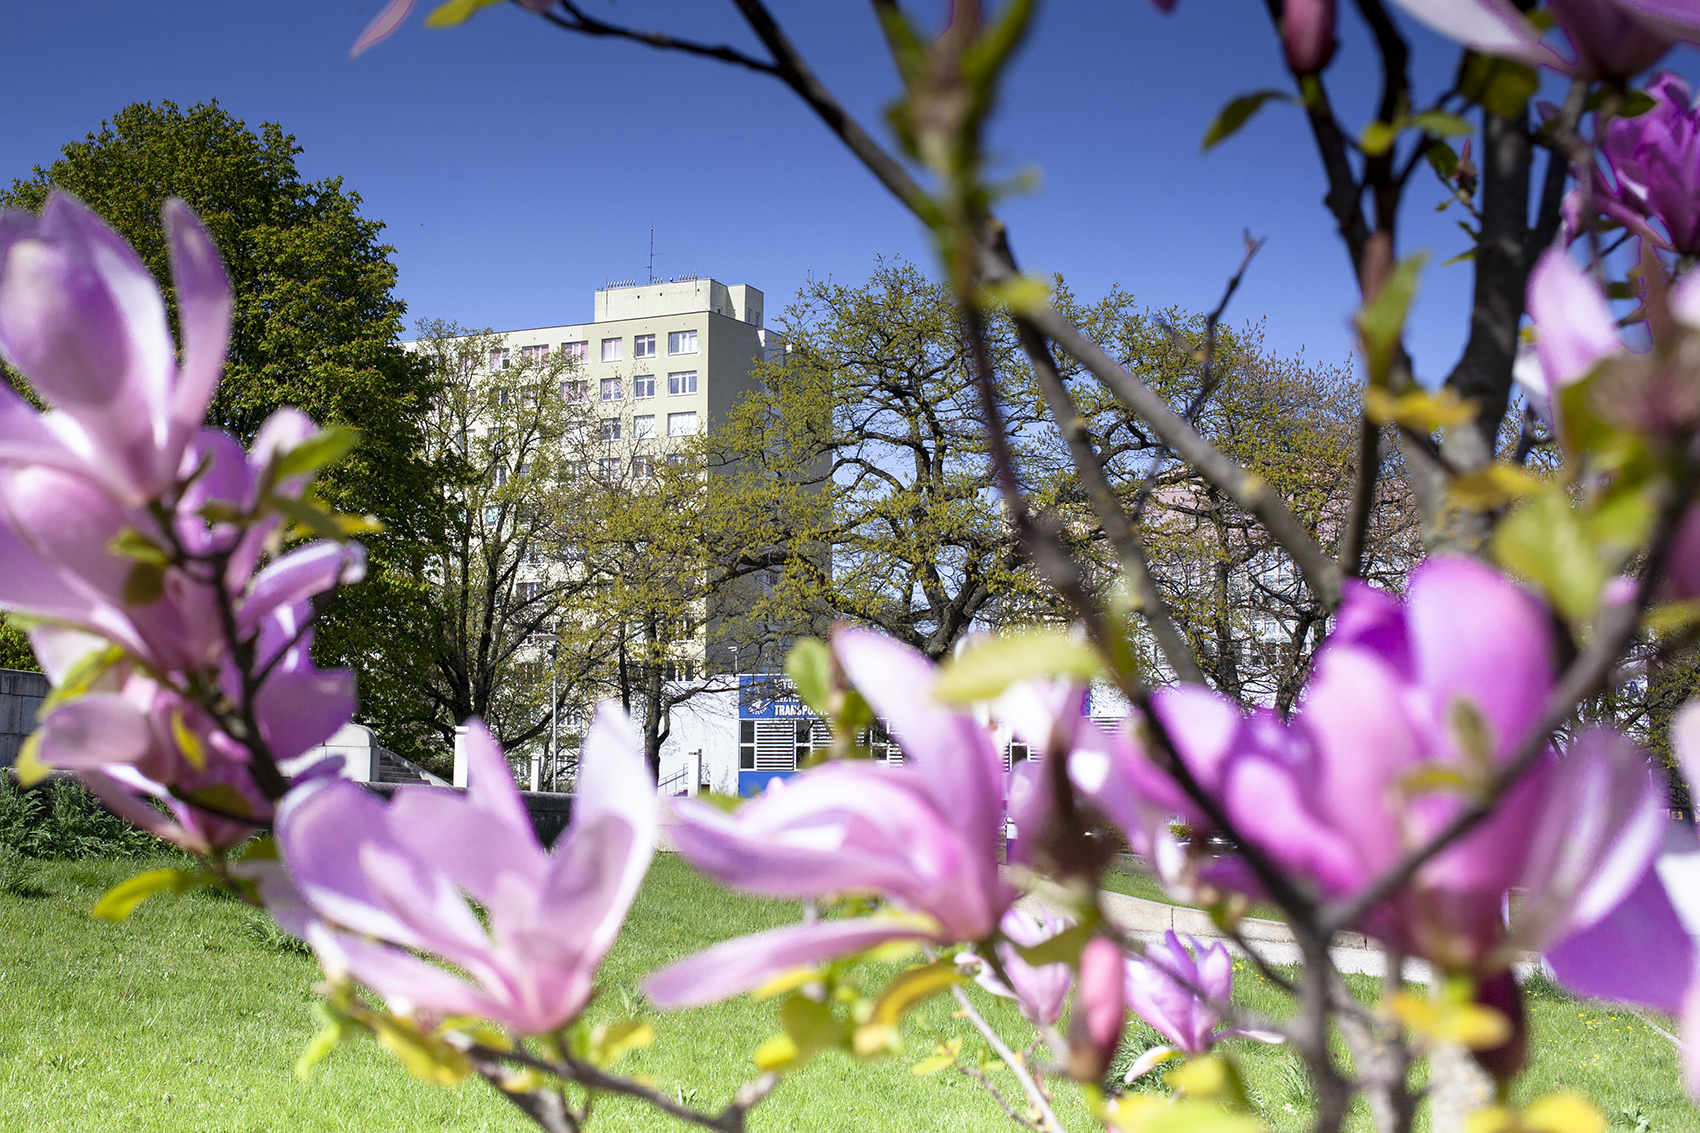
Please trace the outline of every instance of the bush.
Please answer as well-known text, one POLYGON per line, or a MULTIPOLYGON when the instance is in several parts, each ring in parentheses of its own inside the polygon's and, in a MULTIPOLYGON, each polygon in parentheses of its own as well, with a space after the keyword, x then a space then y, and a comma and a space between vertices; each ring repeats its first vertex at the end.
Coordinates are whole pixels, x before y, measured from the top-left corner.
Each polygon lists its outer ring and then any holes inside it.
POLYGON ((70 859, 121 857, 157 853, 162 848, 158 840, 108 811, 83 785, 68 777, 56 776, 32 790, 21 791, 10 775, 0 775, 0 846, 10 847, 25 858, 70 859))

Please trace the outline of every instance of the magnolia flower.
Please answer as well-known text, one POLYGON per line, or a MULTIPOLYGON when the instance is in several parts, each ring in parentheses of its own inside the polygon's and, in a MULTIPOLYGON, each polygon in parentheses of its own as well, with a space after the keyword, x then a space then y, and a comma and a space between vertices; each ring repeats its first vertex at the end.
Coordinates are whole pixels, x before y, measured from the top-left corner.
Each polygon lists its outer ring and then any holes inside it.
POLYGON ((1052 1026, 1060 1019, 1065 1001, 1073 982, 1073 972, 1069 965, 1061 962, 1036 966, 1023 959, 1018 948, 1032 948, 1062 932, 1071 922, 1042 911, 1035 915, 1019 908, 1010 908, 999 924, 1004 941, 998 944, 998 958, 1009 981, 1007 985, 982 957, 970 952, 957 953, 957 963, 975 971, 975 982, 991 994, 1015 1000, 1023 1015, 1038 1026, 1052 1026))
MULTIPOLYGON (((1446 826, 1476 787, 1512 757, 1536 725, 1554 680, 1546 612, 1527 594, 1475 560, 1440 555, 1413 572, 1405 604, 1362 584, 1351 583, 1293 723, 1264 710, 1242 717, 1237 706, 1209 690, 1191 689, 1157 700, 1156 708, 1193 777, 1219 801, 1240 832, 1278 866, 1325 898, 1344 898, 1360 890, 1446 826)), ((1661 798, 1643 755, 1612 732, 1583 733, 1562 758, 1551 752, 1507 793, 1491 816, 1424 866, 1404 889, 1369 914, 1363 929, 1449 970, 1488 974, 1504 969, 1517 949, 1535 948, 1592 923, 1626 893, 1657 847, 1661 798), (1508 936, 1502 912, 1511 887, 1532 887, 1532 913, 1508 936)), ((1203 876, 1221 886, 1258 890, 1243 862, 1208 862, 1203 876)), ((1179 813, 1206 831, 1208 816, 1189 802, 1179 813)))
POLYGON ((299 495, 304 476, 273 485, 273 461, 312 435, 314 424, 296 410, 279 411, 262 427, 250 454, 224 433, 199 427, 223 365, 234 299, 211 238, 180 200, 169 200, 163 213, 184 340, 180 365, 168 329, 164 300, 147 269, 113 230, 74 199, 56 192, 37 215, 0 212, 0 349, 53 408, 41 415, 8 388, 0 389, 0 606, 41 618, 31 637, 47 673, 62 686, 77 665, 112 642, 124 652, 85 692, 47 715, 31 749, 39 763, 73 770, 115 809, 191 850, 231 846, 271 817, 270 803, 248 774, 250 752, 164 683, 168 673, 215 675, 235 705, 253 692, 252 720, 274 760, 293 758, 326 738, 353 712, 352 673, 317 670, 310 661, 309 598, 364 573, 361 548, 323 543, 303 547, 255 572, 278 515, 252 524, 205 518, 252 512, 262 490, 299 495), (228 606, 256 669, 245 677, 235 666, 222 615, 228 606), (171 545, 208 564, 198 570, 146 560, 171 545), (169 821, 135 795, 168 798, 169 821), (140 554, 114 550, 120 539, 130 539, 140 554))
POLYGON ((998 872, 998 845, 1003 819, 1003 769, 987 731, 973 719, 933 701, 934 667, 919 652, 874 632, 851 629, 835 633, 831 647, 849 680, 890 728, 906 755, 901 768, 846 761, 803 772, 729 815, 704 803, 684 799, 674 805, 679 822, 672 832, 681 851, 697 868, 735 888, 775 897, 812 898, 836 892, 873 891, 892 901, 893 914, 801 924, 728 941, 652 974, 644 987, 651 999, 665 1007, 696 1006, 748 991, 784 969, 849 955, 895 940, 928 940, 943 944, 990 938, 1014 895, 998 872))
POLYGON ((1439 33, 1485 53, 1553 68, 1584 78, 1625 78, 1652 66, 1676 40, 1700 40, 1700 10, 1689 0, 1552 0, 1547 7, 1568 41, 1575 59, 1567 60, 1542 41, 1541 33, 1510 0, 1394 0, 1412 16, 1439 33))
POLYGON ((552 1032, 575 1018, 589 1001, 595 973, 617 934, 651 860, 657 827, 653 784, 629 721, 618 710, 603 705, 585 739, 571 825, 550 853, 541 848, 499 745, 480 722, 468 730, 469 789, 465 795, 433 787, 401 787, 388 804, 360 784, 338 779, 293 792, 280 808, 275 835, 298 897, 267 891, 280 922, 310 942, 331 979, 351 977, 379 992, 399 1014, 478 1015, 524 1035, 552 1032), (453 972, 418 954, 452 965, 453 972))
MULTIPOLYGON (((1672 837, 1665 853, 1644 871, 1621 902, 1583 931, 1577 932, 1547 952, 1547 959, 1559 980, 1578 994, 1642 1004, 1683 1016, 1685 1077, 1690 1094, 1700 1100, 1700 952, 1694 937, 1700 933, 1700 850, 1690 829, 1672 837)), ((1671 744, 1689 785, 1700 784, 1700 702, 1691 702, 1678 712, 1671 725, 1671 744)))
POLYGON ((1682 77, 1666 72, 1655 77, 1645 91, 1655 99, 1653 108, 1633 118, 1615 118, 1608 124, 1600 148, 1611 175, 1610 182, 1596 173, 1594 201, 1602 211, 1639 234, 1684 255, 1700 255, 1700 113, 1693 108, 1689 85, 1682 77), (1665 235, 1654 230, 1647 221, 1657 221, 1665 235))
POLYGON ((1284 1041, 1280 1034, 1219 1027, 1221 1007, 1232 999, 1233 960, 1220 940, 1205 948, 1193 937, 1182 938, 1170 929, 1162 940, 1146 945, 1144 957, 1128 957, 1125 962, 1125 998, 1132 1010, 1169 1040, 1169 1044, 1154 1046, 1143 1053, 1124 1074, 1124 1082, 1129 1084, 1177 1053, 1198 1054, 1206 1052, 1225 1038, 1243 1037, 1271 1043, 1284 1041))

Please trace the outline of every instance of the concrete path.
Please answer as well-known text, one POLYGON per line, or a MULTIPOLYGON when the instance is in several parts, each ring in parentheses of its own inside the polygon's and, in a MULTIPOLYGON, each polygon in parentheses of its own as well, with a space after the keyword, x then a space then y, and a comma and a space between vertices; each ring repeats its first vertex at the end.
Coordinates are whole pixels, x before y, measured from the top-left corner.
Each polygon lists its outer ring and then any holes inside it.
MULTIPOLYGON (((1204 910, 1170 905, 1108 891, 1100 892, 1100 905, 1109 920, 1129 935, 1144 941, 1156 941, 1170 930, 1202 940, 1223 940, 1231 953, 1244 954, 1238 943, 1228 940, 1204 910)), ((1278 921, 1247 917, 1238 922, 1240 934, 1265 962, 1274 965, 1297 965, 1301 960, 1300 952, 1287 925, 1278 921)), ((1385 972, 1385 957, 1379 945, 1359 933, 1341 933, 1330 955, 1341 972, 1380 976, 1385 972)), ((1429 965, 1421 960, 1408 959, 1405 964, 1404 979, 1429 984, 1434 978, 1429 965)))

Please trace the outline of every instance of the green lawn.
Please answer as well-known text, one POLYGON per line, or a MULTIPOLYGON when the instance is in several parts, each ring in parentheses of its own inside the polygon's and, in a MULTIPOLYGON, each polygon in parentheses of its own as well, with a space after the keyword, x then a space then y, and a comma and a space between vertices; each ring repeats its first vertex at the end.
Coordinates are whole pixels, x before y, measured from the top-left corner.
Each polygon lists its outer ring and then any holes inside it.
MULTIPOLYGON (((0 1130, 263 1131, 518 1130, 530 1126, 479 1081, 448 1091, 416 1082, 372 1042, 337 1050, 304 1084, 293 1075, 293 1061, 314 1029, 311 961, 281 946, 254 911, 209 895, 150 901, 120 926, 94 920, 86 912, 104 889, 145 864, 91 861, 44 863, 34 895, 0 897, 0 1130)), ((885 1129, 916 1133, 1012 1128, 977 1086, 953 1072, 918 1079, 908 1069, 931 1045, 924 1032, 967 1033, 943 998, 916 1013, 907 1055, 869 1066, 830 1054, 790 1078, 752 1115, 753 1130, 833 1133, 885 1129)), ((1523 1088, 1536 1092, 1562 1085, 1592 1096, 1623 1133, 1633 1133, 1640 1113, 1650 1131, 1700 1130, 1700 1121, 1681 1094, 1674 1050, 1632 1015, 1576 1002, 1545 988, 1531 1000, 1540 1059, 1523 1088)), ((633 990, 641 973, 713 941, 795 918, 795 907, 731 896, 697 877, 672 856, 662 855, 604 974, 598 1016, 628 1016, 645 1010, 633 990)), ((752 1071, 748 1050, 775 1029, 773 1004, 741 1001, 655 1018, 659 1041, 622 1066, 702 1105, 723 1099, 752 1071)), ((1303 1082, 1284 1050, 1242 1045, 1248 1084, 1278 1130, 1306 1124, 1303 1082)), ((608 1104, 593 1127, 632 1131, 681 1127, 636 1106, 608 1104)), ((1274 987, 1243 971, 1237 997, 1278 1015, 1283 1007, 1274 987)), ((1074 1131, 1092 1127, 1075 1092, 1059 1089, 1059 1116, 1074 1131)), ((994 1023, 1017 1035, 1012 1011, 986 1008, 994 1023)), ((1123 1060, 1158 1038, 1139 1027, 1123 1060)))

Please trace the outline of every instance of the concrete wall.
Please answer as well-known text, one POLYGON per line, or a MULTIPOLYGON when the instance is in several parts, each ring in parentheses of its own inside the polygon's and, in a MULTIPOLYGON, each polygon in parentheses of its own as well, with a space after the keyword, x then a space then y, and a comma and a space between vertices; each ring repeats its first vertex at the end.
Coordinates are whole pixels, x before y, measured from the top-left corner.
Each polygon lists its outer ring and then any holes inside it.
POLYGON ((0 669, 0 766, 11 766, 16 760, 19 748, 27 735, 36 727, 36 712, 48 694, 50 686, 46 677, 40 673, 7 669, 0 669))

